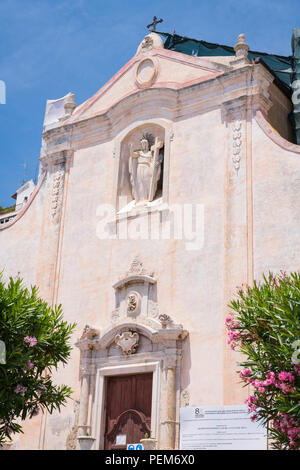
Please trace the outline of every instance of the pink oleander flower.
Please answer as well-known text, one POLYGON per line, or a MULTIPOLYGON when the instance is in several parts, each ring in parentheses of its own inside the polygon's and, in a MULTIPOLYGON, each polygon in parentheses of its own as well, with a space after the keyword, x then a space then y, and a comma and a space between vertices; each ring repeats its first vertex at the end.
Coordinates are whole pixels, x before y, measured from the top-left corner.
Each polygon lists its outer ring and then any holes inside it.
POLYGON ((19 394, 23 396, 24 396, 27 390, 27 387, 21 386, 23 385, 18 384, 14 391, 15 391, 15 393, 19 394))
POLYGON ((244 403, 248 405, 248 412, 250 413, 256 410, 257 408, 256 401, 257 403, 258 397, 255 395, 251 395, 253 396, 249 396, 249 398, 245 400, 245 402, 244 403))
POLYGON ((34 367, 34 363, 32 361, 28 360, 27 363, 27 365, 28 369, 32 369, 34 367))
POLYGON ((278 417, 274 421, 274 428, 279 432, 285 435, 289 441, 289 446, 292 448, 299 448, 299 442, 300 430, 299 423, 293 418, 287 414, 281 412, 278 417))
POLYGON ((294 365, 294 370, 298 376, 299 374, 300 376, 300 364, 296 365, 294 365))
POLYGON ((296 388, 291 385, 284 382, 283 382, 279 384, 278 388, 279 388, 285 393, 295 393, 296 389, 296 388))
POLYGON ((256 403, 258 399, 259 398, 255 395, 251 395, 253 396, 250 396, 248 400, 249 400, 250 403, 256 403))
POLYGON ((255 414, 250 417, 250 418, 252 422, 256 420, 258 416, 259 415, 255 414))
POLYGON ((271 380, 273 384, 275 381, 275 373, 271 371, 268 371, 266 375, 267 380, 271 380))
POLYGON ((246 377, 250 375, 251 375, 252 371, 249 369, 245 369, 239 372, 241 373, 239 375, 241 378, 246 377))
POLYGON ((256 381, 255 384, 256 387, 263 387, 263 381, 256 381))
POLYGON ((264 386, 269 386, 273 384, 271 383, 273 383, 271 379, 266 379, 263 383, 264 386))
POLYGON ((278 374, 278 379, 281 381, 286 381, 293 382, 295 379, 292 373, 290 372, 283 371, 278 374))
POLYGON ((27 335, 24 339, 24 342, 29 344, 30 347, 34 347, 37 343, 37 341, 36 337, 31 337, 27 335))

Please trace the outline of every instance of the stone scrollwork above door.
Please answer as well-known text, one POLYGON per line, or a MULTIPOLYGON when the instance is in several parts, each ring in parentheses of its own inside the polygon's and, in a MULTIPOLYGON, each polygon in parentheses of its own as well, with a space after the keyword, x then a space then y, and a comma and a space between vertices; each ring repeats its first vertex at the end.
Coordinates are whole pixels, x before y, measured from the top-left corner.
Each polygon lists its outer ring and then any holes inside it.
POLYGON ((115 342, 117 346, 121 349, 124 355, 130 355, 135 353, 139 343, 139 334, 136 332, 128 331, 124 331, 124 332, 115 336, 115 342))

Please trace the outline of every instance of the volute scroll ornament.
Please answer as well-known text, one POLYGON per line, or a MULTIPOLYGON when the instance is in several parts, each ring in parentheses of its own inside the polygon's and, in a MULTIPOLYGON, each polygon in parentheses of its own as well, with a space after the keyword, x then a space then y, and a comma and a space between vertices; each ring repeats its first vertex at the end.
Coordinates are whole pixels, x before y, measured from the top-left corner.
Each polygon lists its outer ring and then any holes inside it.
POLYGON ((82 340, 85 339, 91 339, 89 340, 96 338, 98 335, 99 337, 99 330, 98 330, 94 328, 89 325, 85 325, 83 332, 80 339, 82 340))
POLYGON ((169 323, 171 322, 171 317, 166 314, 160 314, 158 318, 161 323, 162 327, 162 328, 166 328, 169 323))
POLYGON ((123 354, 127 356, 135 353, 137 348, 139 344, 139 334, 136 332, 129 331, 125 331, 121 334, 117 334, 115 337, 115 344, 122 350, 123 354))
POLYGON ((141 297, 139 293, 135 291, 130 291, 128 295, 127 296, 127 314, 129 315, 133 315, 137 313, 139 311, 141 302, 141 297))

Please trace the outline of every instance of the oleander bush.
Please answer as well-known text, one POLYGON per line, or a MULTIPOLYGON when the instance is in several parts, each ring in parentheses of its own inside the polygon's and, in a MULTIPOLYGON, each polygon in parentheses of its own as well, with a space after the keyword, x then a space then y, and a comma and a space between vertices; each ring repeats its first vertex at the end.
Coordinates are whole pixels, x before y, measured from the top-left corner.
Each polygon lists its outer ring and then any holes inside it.
POLYGON ((253 287, 243 286, 238 289, 237 296, 230 304, 230 316, 225 320, 228 332, 228 342, 232 348, 243 353, 244 361, 239 363, 238 373, 244 385, 251 387, 251 394, 246 401, 252 420, 256 420, 267 426, 271 444, 274 449, 287 450, 300 450, 300 273, 295 272, 288 275, 284 273, 275 276, 270 273, 263 277, 263 282, 254 282, 253 287))
POLYGON ((0 445, 11 439, 13 434, 22 432, 21 422, 27 418, 31 418, 46 409, 50 413, 64 405, 72 392, 67 385, 54 385, 50 371, 57 368, 59 364, 66 364, 71 352, 70 338, 75 326, 64 321, 61 305, 52 309, 47 303, 40 298, 36 286, 29 289, 25 288, 21 279, 11 279, 6 286, 0 276, 0 342, 0 404, 0 445))

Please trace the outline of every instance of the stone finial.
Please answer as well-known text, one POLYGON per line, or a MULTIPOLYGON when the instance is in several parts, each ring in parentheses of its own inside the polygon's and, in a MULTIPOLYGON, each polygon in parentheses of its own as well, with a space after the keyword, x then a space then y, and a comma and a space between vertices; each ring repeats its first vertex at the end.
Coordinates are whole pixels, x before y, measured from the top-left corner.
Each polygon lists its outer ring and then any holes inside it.
POLYGON ((249 63, 248 55, 249 47, 245 40, 245 34, 241 34, 238 36, 238 40, 234 47, 235 55, 234 59, 230 62, 231 65, 235 67, 239 67, 240 65, 244 65, 249 63))
POLYGON ((143 267, 143 263, 140 260, 138 256, 135 256, 130 266, 129 270, 127 274, 145 274, 145 271, 143 267))
POLYGON ((68 94, 56 100, 47 100, 46 107, 44 122, 44 131, 51 129, 59 125, 60 122, 64 121, 69 118, 72 114, 77 105, 75 103, 75 95, 70 92, 68 94))
POLYGON ((248 56, 249 47, 245 40, 245 34, 241 34, 238 36, 238 40, 234 47, 235 53, 236 53, 236 57, 239 59, 244 58, 245 60, 248 56))
POLYGON ((72 93, 68 93, 65 100, 64 107, 65 111, 65 115, 70 116, 71 116, 74 110, 77 106, 75 103, 75 95, 72 93))

